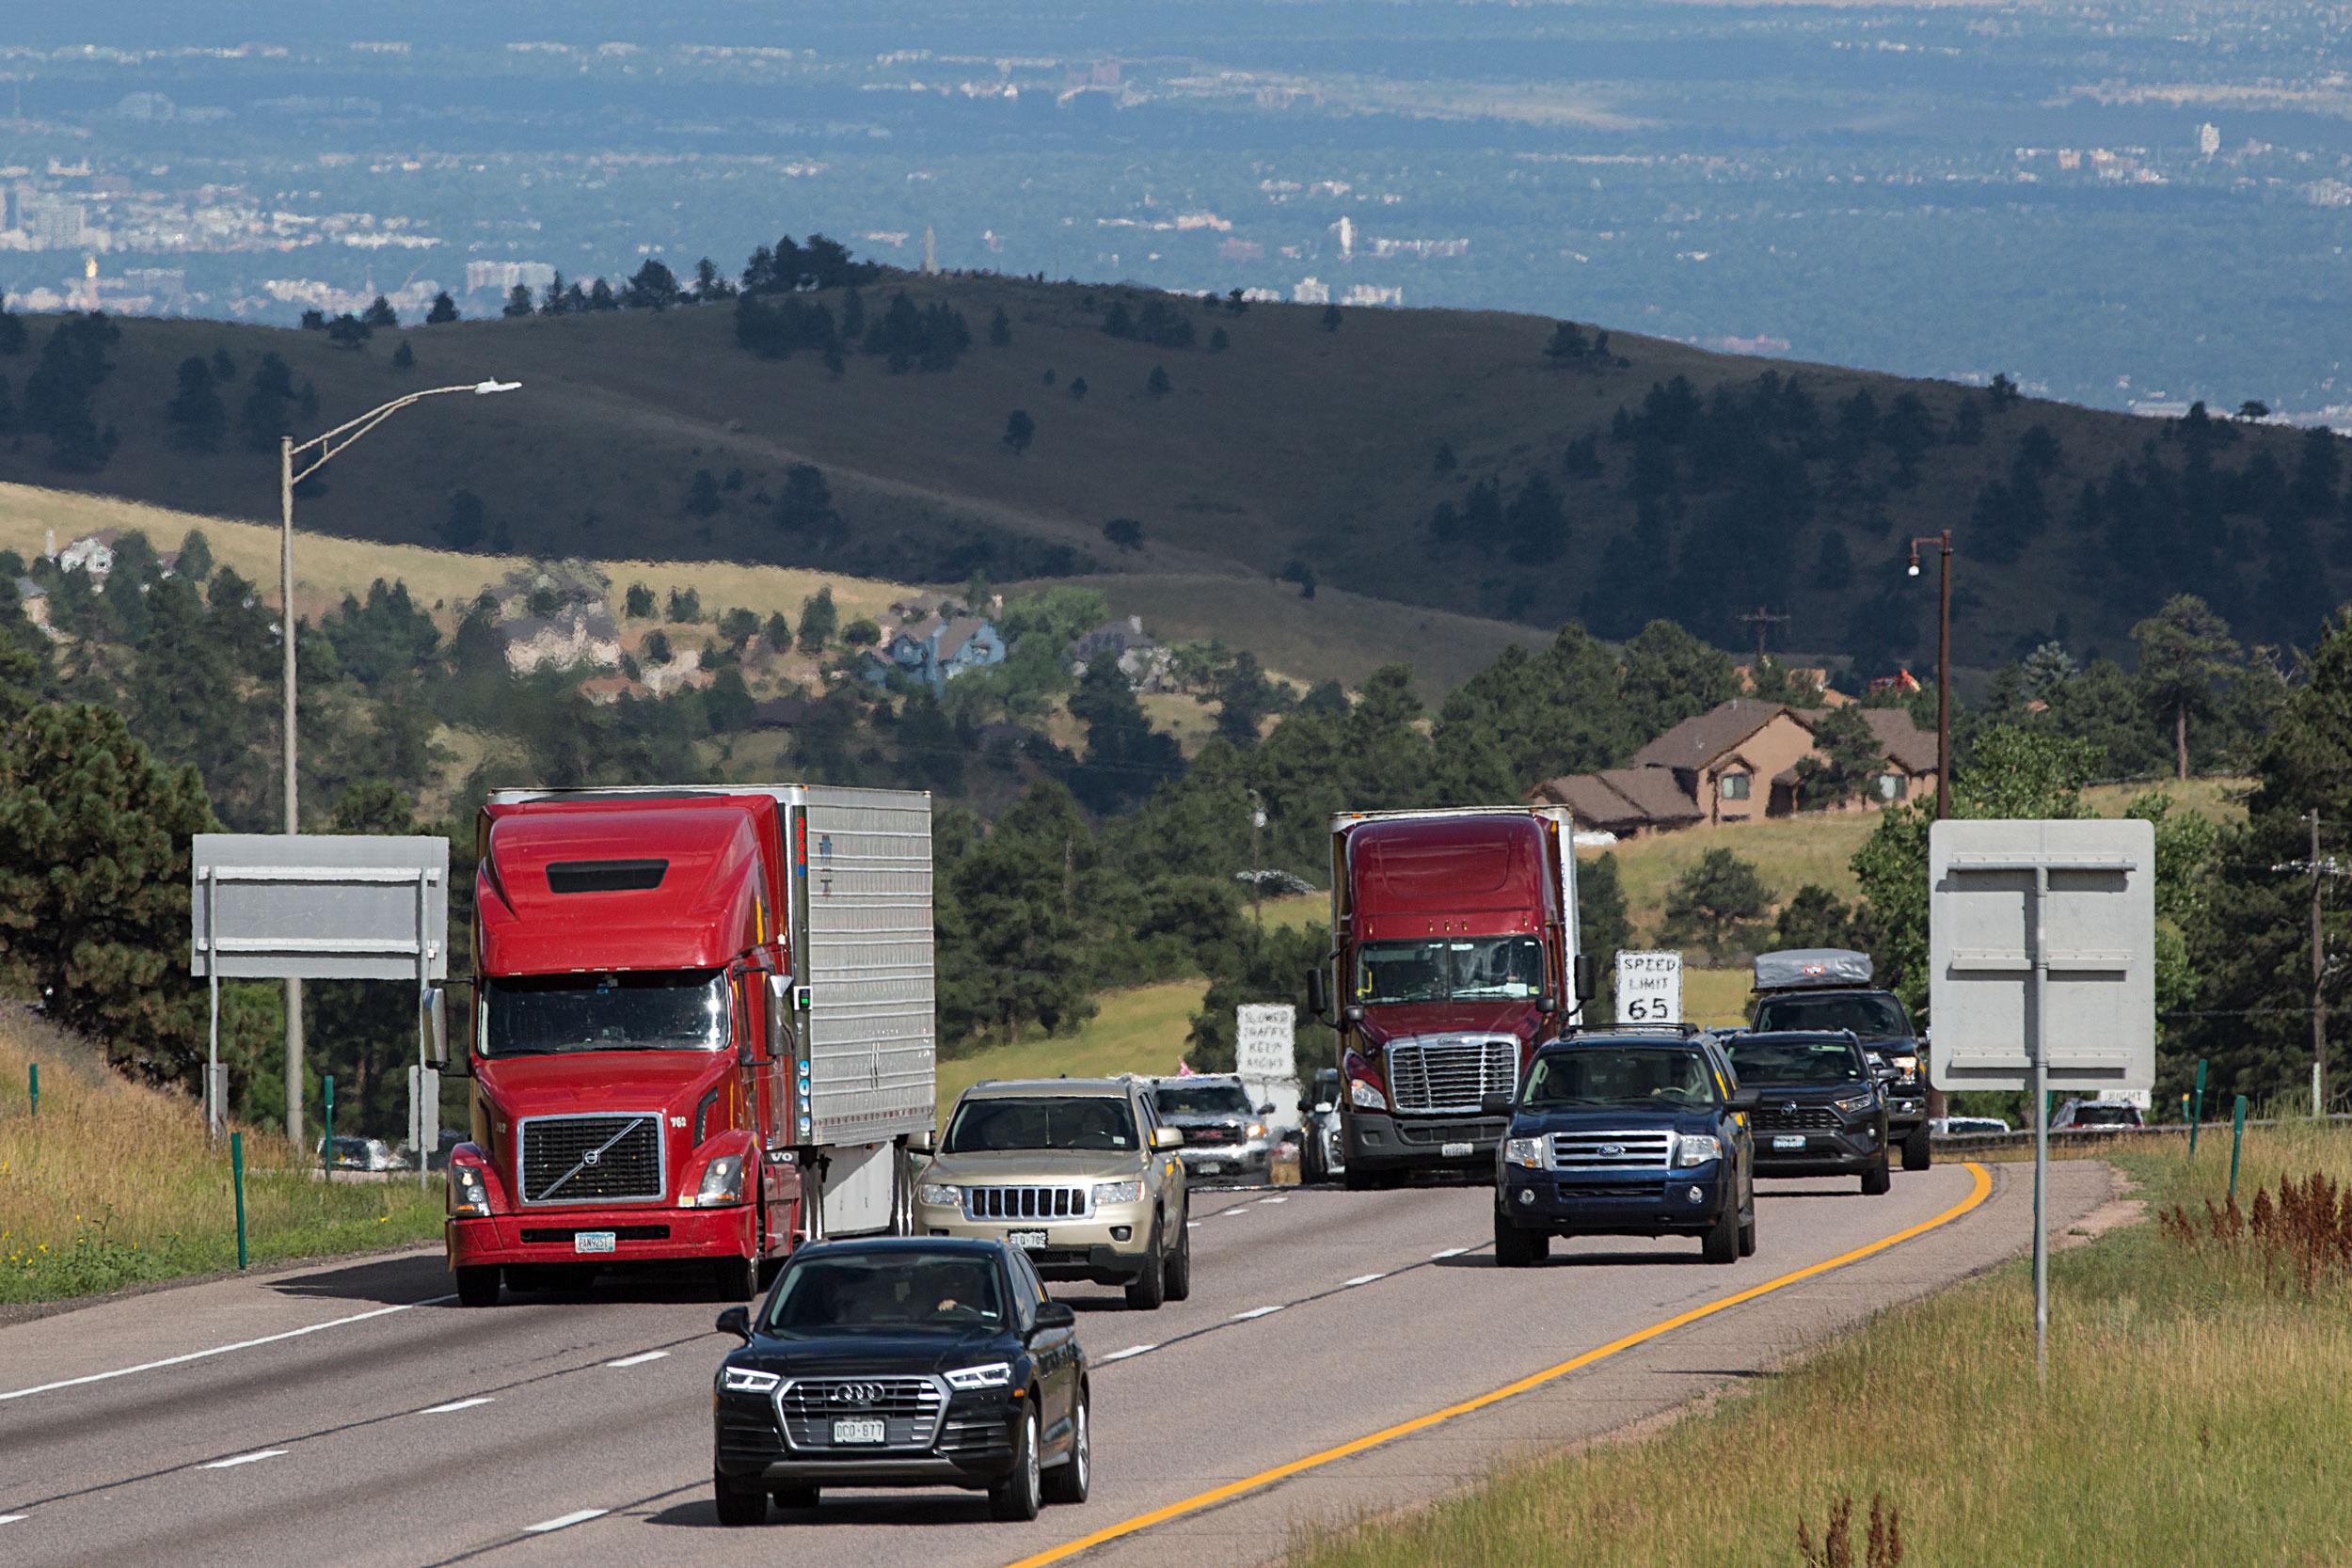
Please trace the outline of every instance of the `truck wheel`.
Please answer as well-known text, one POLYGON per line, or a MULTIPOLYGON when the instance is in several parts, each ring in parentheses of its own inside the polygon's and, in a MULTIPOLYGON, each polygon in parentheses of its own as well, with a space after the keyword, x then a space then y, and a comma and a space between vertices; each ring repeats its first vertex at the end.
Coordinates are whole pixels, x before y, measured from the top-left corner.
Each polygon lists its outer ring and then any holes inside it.
POLYGON ((1125 1301, 1128 1308, 1139 1310, 1157 1310, 1167 1298, 1167 1255, 1156 1247, 1148 1258, 1141 1274, 1124 1287, 1125 1301))
POLYGON ((1905 1139, 1902 1146, 1902 1167, 1907 1173, 1930 1170, 1931 1164, 1931 1130, 1924 1120, 1905 1139))
POLYGON ((456 1267, 455 1274, 458 1298, 461 1306, 468 1307, 485 1307, 497 1305, 501 1294, 501 1269, 495 1265, 471 1265, 456 1267))
POLYGON ((722 1298, 733 1302, 746 1302, 758 1291, 758 1271, 757 1259, 747 1257, 731 1257, 715 1259, 712 1266, 715 1288, 722 1298))
POLYGON ((1861 1179, 1861 1191, 1866 1196, 1883 1196, 1891 1190, 1891 1173, 1887 1159, 1883 1154, 1878 1162, 1870 1168, 1864 1172, 1861 1179))
POLYGON ((1513 1224, 1498 1205, 1494 1216, 1494 1243, 1496 1260, 1498 1267, 1529 1267, 1543 1262, 1548 1256, 1550 1238, 1548 1233, 1522 1229, 1513 1224))
POLYGON ((1180 1220, 1179 1241, 1175 1249, 1168 1255, 1163 1266, 1164 1296, 1167 1301, 1181 1302, 1187 1300, 1191 1291, 1191 1266, 1189 1227, 1180 1220))
POLYGON ((1710 1264, 1733 1264, 1740 1257, 1740 1220, 1737 1202, 1727 1207, 1703 1236, 1703 1260, 1710 1264))
POLYGON ((770 1501, 767 1492, 756 1483, 714 1473, 713 1485, 718 1518, 723 1525, 730 1527, 748 1527, 765 1523, 770 1501))

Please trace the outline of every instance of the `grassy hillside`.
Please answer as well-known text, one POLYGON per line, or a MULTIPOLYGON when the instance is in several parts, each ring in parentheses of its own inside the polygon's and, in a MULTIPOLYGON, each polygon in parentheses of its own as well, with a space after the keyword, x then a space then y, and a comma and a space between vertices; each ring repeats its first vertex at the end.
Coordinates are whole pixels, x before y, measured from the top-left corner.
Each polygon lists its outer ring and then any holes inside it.
POLYGON ((938 1103, 943 1117, 962 1090, 984 1079, 1103 1075, 1125 1072, 1168 1074, 1175 1072, 1193 1012, 1200 1007, 1206 982, 1192 980, 1165 983, 1103 994, 1096 1016, 1071 1036, 1034 1039, 1011 1046, 995 1046, 939 1063, 938 1103))
MULTIPOLYGON (((208 1143, 199 1108, 185 1097, 135 1085, 110 1071, 94 1052, 11 1006, 0 1006, 0 1305, 63 1298, 235 1266, 234 1198, 228 1148, 208 1143), (31 1113, 28 1068, 40 1067, 39 1114, 31 1113)), ((291 1166, 283 1139, 250 1128, 246 1135, 249 1254, 256 1265, 429 1240, 440 1234, 443 1205, 437 1176, 424 1192, 410 1181, 324 1183, 291 1166)))
MULTIPOLYGON (((1182 304, 1197 346, 1168 349, 1105 334, 1105 312, 1141 292, 987 277, 903 278, 866 290, 869 316, 896 291, 961 310, 978 341, 950 371, 889 374, 877 357, 852 353, 838 378, 812 353, 764 360, 736 345, 729 307, 491 321, 386 333, 352 351, 312 334, 191 320, 126 320, 94 410, 120 444, 95 473, 59 476, 38 436, 0 450, 0 479, 57 483, 211 514, 269 519, 278 509, 274 455, 247 446, 235 424, 260 355, 275 351, 318 393, 317 429, 415 387, 504 376, 523 389, 496 399, 448 398, 404 413, 338 461, 301 506, 305 529, 398 543, 433 543, 459 487, 484 499, 490 540, 532 554, 693 557, 817 565, 880 578, 957 581, 977 569, 999 580, 1094 571, 1153 579, 1212 618, 1224 593, 1200 578, 1260 584, 1295 559, 1330 587, 1375 599, 1548 626, 1632 599, 1694 616, 1661 594, 1676 572, 1707 590, 1704 632, 1735 642, 1734 608, 1769 588, 1795 647, 1917 646, 1929 601, 1905 588, 1897 559, 1909 535, 1951 526, 1963 540, 1961 663, 1987 661, 2062 626, 2076 644, 2116 651, 2148 594, 2111 579, 2078 582, 2070 521, 2074 496, 2170 427, 2069 405, 1994 403, 1984 390, 1810 366, 1800 370, 1823 434, 1801 468, 1770 481, 1703 475, 1697 449, 1666 458, 1669 503, 1638 529, 1633 446, 1609 431, 1654 385, 1682 376, 1702 405, 1721 388, 1750 388, 1765 365, 1620 332, 1607 359, 1566 366, 1544 356, 1549 322, 1498 313, 1351 309, 1329 330, 1319 309, 1260 305, 1240 315, 1182 304), (1470 508, 1473 485, 1491 477, 1510 499, 1536 473, 1560 496, 1559 549, 1518 558, 1491 534, 1437 546, 1424 525, 1440 500, 1470 508), (1967 554, 1979 493, 2010 475, 2035 425, 2049 523, 2010 562, 1967 554), (234 360, 229 439, 210 454, 182 451, 162 417, 180 360, 222 349, 234 360), (1834 441, 1838 406, 1860 388, 1883 411, 1910 391, 1938 433, 1904 472, 1888 446, 1834 441), (788 466, 822 467, 843 529, 787 531, 772 517, 788 466), (685 506, 697 469, 736 481, 707 517, 685 506), (1725 542, 1767 499, 1785 521, 1737 548, 1725 542), (1140 546, 1114 549, 1100 531, 1119 516, 1142 524, 1140 546), (1035 440, 1018 454, 1001 439, 1015 409, 1033 419, 1035 440), (1566 462, 1572 442, 1599 434, 1591 463, 1566 462), (988 345, 987 322, 1001 308, 1011 341, 988 345), (1958 438, 1965 409, 1985 422, 1977 439, 1958 438), (402 338, 417 358, 405 372, 389 362, 402 338)), ((2222 576, 2197 583, 2250 620, 2265 612, 2264 532, 2234 531, 2222 576)), ((2214 466, 2233 474, 2260 453, 2293 473, 2296 433, 2231 426, 2214 466)), ((2299 604, 2292 626, 2242 626, 2269 641, 2311 632, 2299 604)), ((2331 488, 2324 530, 2339 527, 2331 488)))

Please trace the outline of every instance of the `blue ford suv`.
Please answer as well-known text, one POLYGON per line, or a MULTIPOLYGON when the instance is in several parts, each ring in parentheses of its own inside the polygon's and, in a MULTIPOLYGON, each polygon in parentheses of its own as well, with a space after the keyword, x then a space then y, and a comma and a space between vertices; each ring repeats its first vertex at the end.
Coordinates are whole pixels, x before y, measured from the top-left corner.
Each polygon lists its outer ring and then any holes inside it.
POLYGON ((1747 1121, 1758 1099, 1740 1085, 1729 1060, 1712 1035, 1678 1028, 1671 1033, 1617 1029, 1570 1037, 1541 1047, 1522 1085, 1498 1160, 1494 1244, 1499 1266, 1528 1266, 1543 1260, 1555 1235, 1697 1235, 1708 1263, 1730 1263, 1755 1251, 1754 1151, 1747 1121))

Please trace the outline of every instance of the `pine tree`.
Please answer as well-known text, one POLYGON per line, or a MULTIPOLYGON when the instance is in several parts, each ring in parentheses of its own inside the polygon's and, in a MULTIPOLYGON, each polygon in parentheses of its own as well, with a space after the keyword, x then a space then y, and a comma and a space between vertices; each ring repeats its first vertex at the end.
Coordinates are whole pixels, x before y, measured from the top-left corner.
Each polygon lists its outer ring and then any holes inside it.
POLYGON ((1149 395, 1156 398, 1166 396, 1171 389, 1171 384, 1165 368, 1155 365, 1147 379, 1146 390, 1149 395))
POLYGON ((1338 305, 1327 305, 1321 315, 1320 324, 1327 332, 1336 332, 1342 324, 1343 314, 1338 305))
POLYGON ((395 329, 400 325, 397 313, 386 295, 379 293, 373 299, 360 318, 369 328, 395 329))
POLYGON ((721 493, 716 476, 707 468, 698 468, 691 477, 684 508, 691 515, 707 518, 715 515, 721 507, 721 493))
POLYGON ((1000 305, 993 311, 989 331, 989 341, 992 346, 1002 347, 1009 345, 1012 338, 1009 318, 1000 305))
POLYGON ((178 390, 165 411, 180 445, 192 451, 209 452, 217 450, 228 418, 226 407, 216 389, 212 370, 205 358, 192 355, 182 361, 178 369, 178 390))
POLYGON ((802 653, 819 654, 834 635, 838 623, 838 614, 829 584, 804 601, 802 608, 797 645, 802 653))
POLYGON ((445 325, 456 322, 460 319, 459 311, 453 297, 445 290, 436 294, 425 317, 425 325, 445 325))
POLYGON ((517 282, 510 290, 508 299, 501 314, 510 319, 531 316, 534 312, 528 286, 517 282))
POLYGON ((403 371, 415 368, 416 359, 411 345, 404 340, 396 348, 389 361, 392 368, 403 371))
POLYGON ((2242 650, 2231 635, 2229 626, 2196 594, 2176 594, 2154 615, 2134 626, 2132 636, 2138 648, 2140 680, 2155 710, 2170 719, 2173 730, 2177 779, 2186 781, 2189 769, 2189 722, 2214 713, 2219 686, 2242 668, 2242 650))
POLYGON ((1025 411, 1015 409, 1009 416, 1001 442, 1016 455, 1024 454, 1033 441, 1036 429, 1034 420, 1025 411))

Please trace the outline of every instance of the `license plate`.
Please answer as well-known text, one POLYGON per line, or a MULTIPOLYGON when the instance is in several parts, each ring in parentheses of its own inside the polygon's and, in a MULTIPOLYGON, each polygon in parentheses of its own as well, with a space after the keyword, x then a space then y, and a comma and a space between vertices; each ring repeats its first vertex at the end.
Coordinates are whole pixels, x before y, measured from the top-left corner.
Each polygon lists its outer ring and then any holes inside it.
POLYGON ((576 1254, 610 1254, 615 1251, 616 1236, 614 1231, 583 1231, 575 1233, 574 1243, 576 1254))
POLYGON ((1026 1249, 1041 1249, 1047 1246, 1047 1231, 1041 1229, 1027 1229, 1008 1231, 1007 1239, 1009 1243, 1026 1249))
POLYGON ((1193 1167, 1195 1174, 1208 1176, 1220 1174, 1224 1168, 1220 1163, 1214 1161, 1197 1162, 1193 1167))
POLYGON ((1475 1146, 1470 1142, 1454 1142, 1441 1145, 1441 1157, 1448 1159, 1468 1158, 1473 1154, 1475 1146))
POLYGON ((1772 1138, 1772 1147, 1777 1150, 1802 1150, 1806 1147, 1807 1139, 1802 1135, 1779 1135, 1772 1138))
POLYGON ((884 1443, 886 1436, 886 1422, 881 1418, 839 1418, 833 1423, 833 1442, 837 1445, 884 1443))

